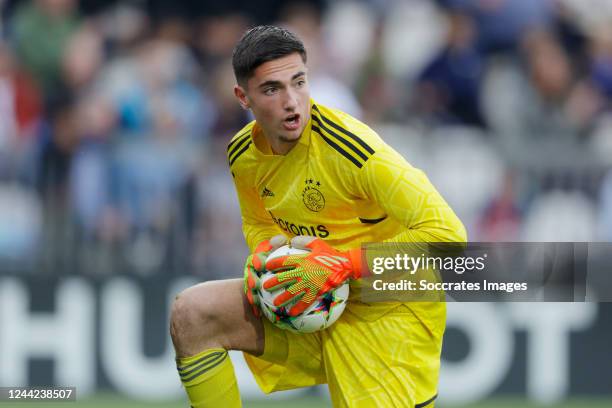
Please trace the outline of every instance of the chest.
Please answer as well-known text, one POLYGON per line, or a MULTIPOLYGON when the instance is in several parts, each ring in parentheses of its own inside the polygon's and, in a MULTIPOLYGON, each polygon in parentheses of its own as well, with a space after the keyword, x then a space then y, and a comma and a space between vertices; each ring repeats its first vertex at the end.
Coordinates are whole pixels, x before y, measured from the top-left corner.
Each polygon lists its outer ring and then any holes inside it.
POLYGON ((305 160, 287 160, 277 165, 262 169, 256 173, 255 184, 257 190, 266 210, 270 213, 297 218, 301 220, 314 220, 322 218, 337 217, 339 210, 345 209, 350 203, 348 187, 340 174, 311 161, 305 160))
POLYGON ((342 167, 330 165, 330 161, 307 159, 284 160, 272 166, 267 166, 255 172, 255 187, 266 211, 283 230, 295 235, 312 235, 324 238, 329 234, 359 223, 359 219, 377 215, 381 212, 380 208, 366 197, 360 197, 355 190, 351 174, 342 171, 342 167))

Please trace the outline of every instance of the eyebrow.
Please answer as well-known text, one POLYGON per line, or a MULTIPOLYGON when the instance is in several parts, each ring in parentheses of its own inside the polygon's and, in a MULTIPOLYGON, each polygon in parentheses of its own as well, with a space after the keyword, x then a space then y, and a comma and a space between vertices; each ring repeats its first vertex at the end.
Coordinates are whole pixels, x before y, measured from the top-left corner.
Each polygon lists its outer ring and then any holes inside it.
MULTIPOLYGON (((269 86, 278 86, 282 85, 282 82, 277 80, 270 80, 264 82, 257 87, 259 88, 263 88, 269 86)), ((304 71, 300 71, 291 77, 291 81, 292 81, 306 74, 304 71)))

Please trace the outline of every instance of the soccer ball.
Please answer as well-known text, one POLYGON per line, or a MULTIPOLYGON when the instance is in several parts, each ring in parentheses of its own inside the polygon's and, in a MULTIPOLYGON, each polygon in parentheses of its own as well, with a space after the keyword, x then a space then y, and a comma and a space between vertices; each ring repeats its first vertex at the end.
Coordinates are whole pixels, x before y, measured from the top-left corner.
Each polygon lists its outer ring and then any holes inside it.
MULTIPOLYGON (((332 325, 340 316, 345 309, 347 300, 349 295, 349 285, 347 281, 342 285, 326 294, 317 298, 302 314, 294 317, 289 316, 288 311, 292 304, 282 307, 278 307, 274 305, 273 299, 284 291, 284 288, 273 291, 263 290, 263 284, 275 274, 271 272, 265 272, 261 278, 261 283, 259 291, 261 301, 260 305, 263 315, 275 325, 280 328, 294 332, 303 333, 310 333, 324 329, 332 325)), ((273 259, 280 256, 305 254, 309 251, 289 247, 286 245, 272 252, 267 259, 273 259)))

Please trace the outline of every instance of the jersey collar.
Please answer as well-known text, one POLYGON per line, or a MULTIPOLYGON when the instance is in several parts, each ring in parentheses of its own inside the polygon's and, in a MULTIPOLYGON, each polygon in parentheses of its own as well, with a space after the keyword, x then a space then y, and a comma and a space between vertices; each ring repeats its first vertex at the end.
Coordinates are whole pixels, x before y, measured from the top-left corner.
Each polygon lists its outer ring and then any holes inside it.
POLYGON ((312 127, 312 118, 313 106, 315 103, 313 99, 311 98, 310 100, 309 119, 298 142, 298 144, 304 145, 305 146, 309 146, 310 144, 311 135, 312 127))

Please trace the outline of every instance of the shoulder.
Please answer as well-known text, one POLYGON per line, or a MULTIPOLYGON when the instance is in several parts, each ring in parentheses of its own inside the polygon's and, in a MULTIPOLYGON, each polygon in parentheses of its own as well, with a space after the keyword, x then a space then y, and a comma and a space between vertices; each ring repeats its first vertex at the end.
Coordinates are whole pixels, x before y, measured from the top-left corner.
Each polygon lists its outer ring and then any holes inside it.
POLYGON ((252 139, 251 134, 256 121, 252 121, 235 134, 231 139, 227 147, 227 157, 228 163, 233 173, 235 165, 237 167, 237 162, 247 153, 252 144, 252 139))
POLYGON ((385 144, 378 134, 372 129, 361 121, 342 111, 314 103, 311 111, 312 117, 312 130, 320 137, 322 141, 351 163, 358 168, 362 168, 367 161, 379 150, 385 149, 385 144))

